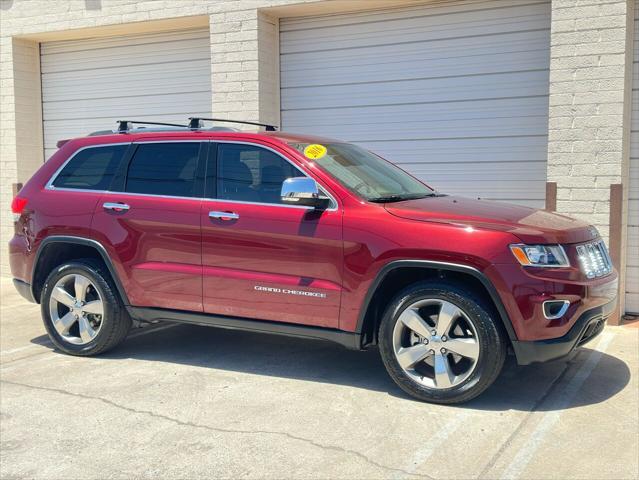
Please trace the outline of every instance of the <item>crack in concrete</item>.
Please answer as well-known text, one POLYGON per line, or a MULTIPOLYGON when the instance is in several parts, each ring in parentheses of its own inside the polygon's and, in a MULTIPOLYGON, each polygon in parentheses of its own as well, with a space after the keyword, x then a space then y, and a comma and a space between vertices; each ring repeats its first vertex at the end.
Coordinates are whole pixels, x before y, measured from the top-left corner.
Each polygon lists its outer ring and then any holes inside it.
POLYGON ((360 452, 338 446, 321 444, 314 440, 292 434, 287 432, 266 430, 252 430, 230 429, 183 421, 176 418, 161 414, 148 410, 140 410, 125 406, 105 398, 92 396, 51 387, 46 387, 27 384, 6 380, 1 380, 0 383, 3 383, 30 389, 52 392, 88 400, 99 401, 116 408, 140 415, 148 415, 155 418, 165 420, 180 426, 204 429, 210 431, 221 433, 230 433, 256 435, 269 435, 282 436, 297 441, 303 442, 318 448, 356 456, 371 465, 384 470, 401 473, 411 477, 435 480, 426 474, 418 474, 399 468, 392 467, 385 465, 379 463, 360 452))

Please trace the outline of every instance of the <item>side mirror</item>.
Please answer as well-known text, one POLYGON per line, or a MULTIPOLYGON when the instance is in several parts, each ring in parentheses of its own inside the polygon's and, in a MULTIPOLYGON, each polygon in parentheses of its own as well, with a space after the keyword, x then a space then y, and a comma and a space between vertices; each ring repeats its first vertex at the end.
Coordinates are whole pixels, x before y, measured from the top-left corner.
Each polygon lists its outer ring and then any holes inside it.
POLYGON ((293 177, 285 180, 282 185, 281 194, 281 199, 283 203, 290 205, 309 206, 318 209, 326 209, 331 201, 325 197, 321 197, 317 184, 314 180, 308 177, 293 177))

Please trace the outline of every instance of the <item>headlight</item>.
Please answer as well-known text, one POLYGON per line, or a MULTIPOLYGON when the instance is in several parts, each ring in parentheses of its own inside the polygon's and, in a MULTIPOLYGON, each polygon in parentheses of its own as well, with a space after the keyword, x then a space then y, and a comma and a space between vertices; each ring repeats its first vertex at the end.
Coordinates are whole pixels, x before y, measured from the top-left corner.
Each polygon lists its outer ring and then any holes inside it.
POLYGON ((570 266, 566 253, 561 245, 534 245, 516 244, 510 246, 512 252, 519 262, 524 266, 547 267, 566 267, 570 266))

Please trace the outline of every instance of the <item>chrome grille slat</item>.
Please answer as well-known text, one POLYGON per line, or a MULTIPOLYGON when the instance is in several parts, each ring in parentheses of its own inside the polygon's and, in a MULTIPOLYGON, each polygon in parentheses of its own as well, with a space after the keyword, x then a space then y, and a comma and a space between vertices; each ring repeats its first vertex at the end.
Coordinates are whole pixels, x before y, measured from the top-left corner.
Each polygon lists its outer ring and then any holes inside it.
POLYGON ((612 271, 612 264, 607 249, 603 240, 599 240, 590 243, 579 245, 576 247, 582 271, 588 278, 598 278, 610 274, 612 271))

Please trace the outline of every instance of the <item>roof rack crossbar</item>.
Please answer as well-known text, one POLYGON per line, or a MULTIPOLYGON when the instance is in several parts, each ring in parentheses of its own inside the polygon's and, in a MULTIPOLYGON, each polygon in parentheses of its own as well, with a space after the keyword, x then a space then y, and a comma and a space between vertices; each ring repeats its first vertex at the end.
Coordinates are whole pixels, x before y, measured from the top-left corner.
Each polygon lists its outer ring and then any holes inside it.
POLYGON ((118 120, 118 133, 124 133, 128 132, 133 124, 146 125, 152 125, 169 126, 187 128, 187 125, 171 123, 159 122, 146 121, 126 120, 118 120))
POLYGON ((264 126, 266 131, 276 131, 278 127, 270 124, 260 123, 259 122, 243 121, 227 119, 216 118, 194 117, 189 117, 189 125, 188 125, 190 129, 200 129, 202 120, 206 121, 221 122, 242 124, 258 126, 264 126))

